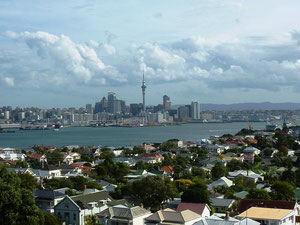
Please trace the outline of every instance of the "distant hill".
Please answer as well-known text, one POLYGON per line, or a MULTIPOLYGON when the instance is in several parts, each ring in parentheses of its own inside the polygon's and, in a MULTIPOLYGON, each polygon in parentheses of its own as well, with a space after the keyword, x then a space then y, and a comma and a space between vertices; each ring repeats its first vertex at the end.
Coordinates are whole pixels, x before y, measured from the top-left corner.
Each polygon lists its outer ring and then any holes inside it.
MULTIPOLYGON (((263 102, 261 103, 246 103, 226 104, 200 104, 201 111, 204 110, 215 110, 219 111, 238 110, 300 110, 300 103, 292 103, 288 102, 284 103, 279 103, 263 102)), ((177 108, 182 105, 175 105, 171 108, 177 108)))

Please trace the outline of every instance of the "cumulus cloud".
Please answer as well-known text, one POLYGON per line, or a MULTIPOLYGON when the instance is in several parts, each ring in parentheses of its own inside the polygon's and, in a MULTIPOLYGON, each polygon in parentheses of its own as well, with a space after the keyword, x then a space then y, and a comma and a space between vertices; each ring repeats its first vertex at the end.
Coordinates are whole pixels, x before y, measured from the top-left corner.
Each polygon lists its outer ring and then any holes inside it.
POLYGON ((113 36, 101 43, 91 40, 84 43, 77 43, 64 35, 59 36, 44 32, 25 32, 21 33, 11 32, 6 32, 4 36, 25 45, 17 51, 0 52, 0 68, 4 74, 9 74, 9 77, 2 78, 4 84, 11 87, 20 85, 37 88, 47 85, 58 86, 66 85, 71 86, 117 86, 125 84, 136 85, 140 80, 143 70, 148 83, 159 84, 191 81, 193 83, 211 90, 238 89, 248 90, 253 89, 259 89, 271 91, 276 91, 283 87, 291 87, 295 89, 300 85, 300 60, 299 47, 297 43, 299 36, 297 32, 293 32, 289 37, 282 42, 278 39, 273 39, 268 37, 236 39, 207 39, 200 37, 191 37, 169 43, 153 43, 149 42, 138 45, 133 45, 124 52, 118 51, 111 43, 113 36))

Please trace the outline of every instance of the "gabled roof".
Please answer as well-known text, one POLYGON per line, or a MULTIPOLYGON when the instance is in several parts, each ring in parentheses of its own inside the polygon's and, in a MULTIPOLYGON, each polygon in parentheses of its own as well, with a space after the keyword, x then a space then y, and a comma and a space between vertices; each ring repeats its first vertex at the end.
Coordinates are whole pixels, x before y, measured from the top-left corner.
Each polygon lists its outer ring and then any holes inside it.
POLYGON ((42 189, 44 190, 33 190, 33 194, 35 198, 49 200, 53 200, 57 198, 62 198, 67 195, 57 191, 42 189))
POLYGON ((161 154, 157 153, 146 153, 142 155, 144 156, 142 157, 146 157, 147 159, 147 157, 152 158, 163 158, 163 157, 161 154))
POLYGON ((102 200, 106 200, 111 201, 114 199, 108 194, 108 192, 102 190, 102 191, 86 194, 79 195, 73 196, 70 198, 75 202, 76 202, 80 201, 84 207, 85 208, 89 207, 88 206, 88 203, 93 202, 98 202, 102 200))
POLYGON ((212 205, 215 206, 228 207, 236 200, 232 199, 228 199, 216 198, 211 198, 212 205))
POLYGON ((205 208, 207 206, 210 211, 210 209, 206 204, 202 203, 194 203, 180 202, 176 210, 177 212, 181 212, 187 210, 187 209, 192 211, 198 214, 202 215, 205 208))
POLYGON ((294 211, 290 209, 266 208, 256 207, 253 207, 249 209, 237 216, 240 217, 246 217, 254 219, 271 220, 280 220, 282 219, 292 212, 294 211))
POLYGON ((199 218, 200 220, 201 216, 200 215, 190 210, 186 210, 181 212, 177 212, 173 210, 169 209, 164 209, 166 210, 161 210, 154 213, 150 216, 144 219, 147 221, 164 222, 165 225, 166 223, 173 224, 185 224, 183 223, 199 218))
POLYGON ((173 173, 174 172, 174 168, 171 166, 165 166, 160 169, 161 170, 162 170, 166 172, 167 173, 173 173))
POLYGON ((98 216, 103 217, 110 216, 108 217, 113 218, 115 217, 119 219, 122 219, 131 220, 138 217, 146 215, 151 213, 151 212, 143 208, 138 206, 130 208, 126 206, 122 205, 115 205, 117 206, 110 207, 107 209, 99 213, 98 216))
POLYGON ((34 159, 39 159, 45 155, 41 154, 30 154, 26 156, 29 158, 34 159))
POLYGON ((270 208, 287 209, 294 209, 296 203, 292 201, 283 201, 267 200, 249 199, 244 199, 240 201, 238 208, 238 212, 241 213, 252 207, 270 208))

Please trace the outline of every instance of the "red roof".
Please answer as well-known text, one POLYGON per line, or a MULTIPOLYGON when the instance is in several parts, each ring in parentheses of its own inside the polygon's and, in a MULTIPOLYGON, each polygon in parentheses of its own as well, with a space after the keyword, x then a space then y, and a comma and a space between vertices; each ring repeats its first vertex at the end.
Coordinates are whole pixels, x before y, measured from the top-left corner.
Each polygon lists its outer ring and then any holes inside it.
POLYGON ((296 216, 296 223, 299 223, 300 221, 300 216, 296 216))
POLYGON ((176 210, 177 212, 181 212, 188 209, 189 210, 190 210, 201 215, 202 215, 203 212, 205 208, 206 204, 202 203, 192 203, 180 202, 176 210))
POLYGON ((160 169, 161 170, 162 170, 166 172, 167 173, 173 173, 174 172, 174 168, 171 166, 165 166, 160 169))
POLYGON ((252 154, 244 154, 244 159, 247 160, 254 160, 254 155, 252 154))
POLYGON ((36 159, 40 159, 43 155, 44 154, 30 154, 26 156, 29 158, 36 159))
POLYGON ((92 167, 82 165, 78 163, 72 163, 71 165, 75 167, 79 167, 81 169, 85 171, 91 171, 92 169, 92 167))
POLYGON ((240 202, 238 209, 238 212, 241 213, 252 207, 257 207, 270 208, 289 209, 294 209, 296 203, 292 201, 282 201, 266 200, 248 199, 242 199, 240 202))
POLYGON ((146 153, 142 156, 145 157, 150 157, 153 158, 151 157, 158 158, 163 158, 163 156, 161 154, 157 153, 146 153))

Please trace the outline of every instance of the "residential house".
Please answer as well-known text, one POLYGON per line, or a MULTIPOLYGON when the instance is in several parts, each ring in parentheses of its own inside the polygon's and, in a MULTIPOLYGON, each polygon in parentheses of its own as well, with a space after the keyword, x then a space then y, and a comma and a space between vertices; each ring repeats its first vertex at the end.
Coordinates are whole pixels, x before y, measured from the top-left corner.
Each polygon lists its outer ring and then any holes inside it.
POLYGON ((237 216, 239 218, 249 218, 257 221, 264 225, 294 225, 296 222, 295 216, 295 212, 293 210, 287 209, 269 208, 255 207, 251 207, 251 208, 245 211, 237 216))
POLYGON ((237 178, 237 177, 241 176, 245 178, 253 180, 255 183, 259 181, 260 181, 260 182, 264 180, 264 177, 250 170, 236 170, 228 173, 228 178, 233 179, 237 178))
POLYGON ((45 212, 50 214, 54 213, 54 206, 58 204, 66 195, 60 192, 51 190, 42 189, 40 190, 33 190, 33 193, 37 207, 41 209, 45 212))
POLYGON ((35 161, 39 163, 39 164, 43 166, 44 165, 47 163, 47 159, 45 154, 30 154, 26 156, 26 157, 29 162, 31 161, 35 161))
POLYGON ((208 190, 212 191, 215 188, 219 186, 231 187, 233 184, 233 182, 229 179, 223 176, 223 177, 220 178, 212 183, 208 186, 208 190))
POLYGON ((176 212, 181 212, 186 210, 190 210, 198 214, 202 217, 209 217, 211 212, 211 210, 209 206, 207 204, 203 203, 194 203, 180 202, 177 207, 176 212))
POLYGON ((211 198, 212 206, 214 207, 216 212, 224 212, 228 211, 228 209, 232 207, 232 206, 235 201, 234 199, 230 199, 216 198, 211 198))
POLYGON ((144 224, 144 220, 145 218, 150 216, 151 212, 141 207, 137 206, 133 207, 129 207, 122 205, 117 205, 108 208, 101 212, 97 214, 100 223, 106 225, 142 225, 144 224))
POLYGON ((74 161, 73 157, 70 155, 68 154, 64 156, 63 162, 69 165, 71 165, 74 161))
POLYGON ((174 173, 174 168, 171 166, 165 166, 159 169, 170 175, 173 175, 174 173))
POLYGON ((260 223, 256 221, 249 218, 243 218, 240 220, 236 219, 231 217, 222 219, 216 216, 210 216, 212 217, 204 218, 198 222, 197 222, 193 225, 260 225, 260 223))
POLYGON ((244 149, 243 152, 245 154, 250 154, 259 155, 261 151, 261 150, 254 147, 248 147, 244 149))
POLYGON ((170 224, 177 225, 175 224, 186 225, 191 225, 201 220, 201 216, 198 214, 190 210, 186 210, 179 212, 177 212, 171 209, 164 209, 166 210, 161 210, 154 213, 150 216, 146 218, 145 219, 145 225, 157 225, 170 224))
POLYGON ((211 153, 216 154, 221 154, 225 151, 225 147, 220 145, 209 144, 205 146, 205 150, 211 153))
POLYGON ((141 159, 146 163, 152 163, 152 164, 161 162, 162 161, 164 157, 161 154, 157 153, 146 153, 142 155, 141 159))
POLYGON ((77 195, 71 197, 67 196, 54 207, 54 214, 60 218, 64 222, 69 225, 69 224, 74 225, 86 225, 86 217, 91 215, 95 215, 101 212, 109 207, 109 206, 121 204, 126 204, 125 200, 115 200, 105 191, 98 191, 100 192, 95 192, 83 195, 77 195))
POLYGON ((238 211, 240 213, 241 213, 252 207, 272 208, 285 209, 293 210, 294 211, 296 216, 300 216, 300 205, 295 201, 284 201, 272 200, 252 199, 244 199, 239 202, 238 211))

